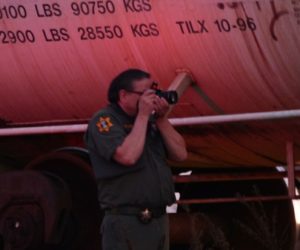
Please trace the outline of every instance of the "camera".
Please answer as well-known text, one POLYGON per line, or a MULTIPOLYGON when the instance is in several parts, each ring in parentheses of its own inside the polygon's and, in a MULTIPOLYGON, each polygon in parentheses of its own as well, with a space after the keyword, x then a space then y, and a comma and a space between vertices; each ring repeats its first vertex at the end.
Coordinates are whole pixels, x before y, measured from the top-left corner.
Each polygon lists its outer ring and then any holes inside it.
POLYGON ((160 97, 164 98, 169 104, 176 104, 178 100, 178 95, 176 91, 163 91, 158 88, 158 83, 156 82, 152 82, 152 84, 151 89, 155 90, 155 94, 160 97))
POLYGON ((155 93, 156 95, 163 98, 170 104, 176 104, 178 100, 178 95, 176 91, 164 91, 157 89, 156 88, 155 93))

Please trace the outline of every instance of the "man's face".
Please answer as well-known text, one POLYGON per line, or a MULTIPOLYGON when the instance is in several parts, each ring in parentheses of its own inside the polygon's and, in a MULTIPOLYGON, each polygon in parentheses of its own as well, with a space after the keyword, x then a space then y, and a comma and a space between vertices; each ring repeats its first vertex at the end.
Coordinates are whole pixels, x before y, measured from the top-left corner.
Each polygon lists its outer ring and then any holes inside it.
POLYGON ((134 81, 132 85, 132 90, 130 91, 126 91, 126 97, 125 106, 126 110, 129 115, 136 115, 138 111, 138 105, 139 99, 143 93, 147 90, 151 89, 153 82, 153 80, 149 78, 145 78, 143 79, 134 81))

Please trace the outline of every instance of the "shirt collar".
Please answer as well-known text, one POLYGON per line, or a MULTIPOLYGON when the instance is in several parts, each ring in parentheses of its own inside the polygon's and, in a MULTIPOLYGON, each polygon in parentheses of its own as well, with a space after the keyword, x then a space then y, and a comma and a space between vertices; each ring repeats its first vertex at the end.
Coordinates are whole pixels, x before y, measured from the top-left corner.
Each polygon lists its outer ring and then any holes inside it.
POLYGON ((135 119, 135 117, 130 116, 117 104, 113 103, 113 104, 108 105, 115 111, 119 114, 125 117, 129 120, 134 121, 135 119))

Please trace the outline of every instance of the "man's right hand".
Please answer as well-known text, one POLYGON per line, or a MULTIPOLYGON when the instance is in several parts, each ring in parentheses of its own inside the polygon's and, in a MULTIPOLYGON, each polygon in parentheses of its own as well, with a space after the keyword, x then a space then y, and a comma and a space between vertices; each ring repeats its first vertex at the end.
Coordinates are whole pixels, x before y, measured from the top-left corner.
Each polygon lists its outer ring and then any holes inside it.
POLYGON ((156 104, 158 96, 155 94, 154 90, 148 89, 150 90, 146 90, 141 96, 139 100, 138 107, 138 114, 143 115, 150 116, 155 109, 156 104))

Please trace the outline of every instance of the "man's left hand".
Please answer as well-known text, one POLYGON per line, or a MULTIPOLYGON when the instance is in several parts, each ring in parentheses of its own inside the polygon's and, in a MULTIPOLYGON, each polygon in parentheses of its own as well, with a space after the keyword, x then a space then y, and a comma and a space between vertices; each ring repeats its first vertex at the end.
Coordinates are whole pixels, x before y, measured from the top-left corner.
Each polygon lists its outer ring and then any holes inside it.
POLYGON ((167 101, 163 98, 158 96, 157 95, 154 101, 155 109, 155 113, 158 118, 164 118, 167 113, 169 109, 169 105, 167 101))

